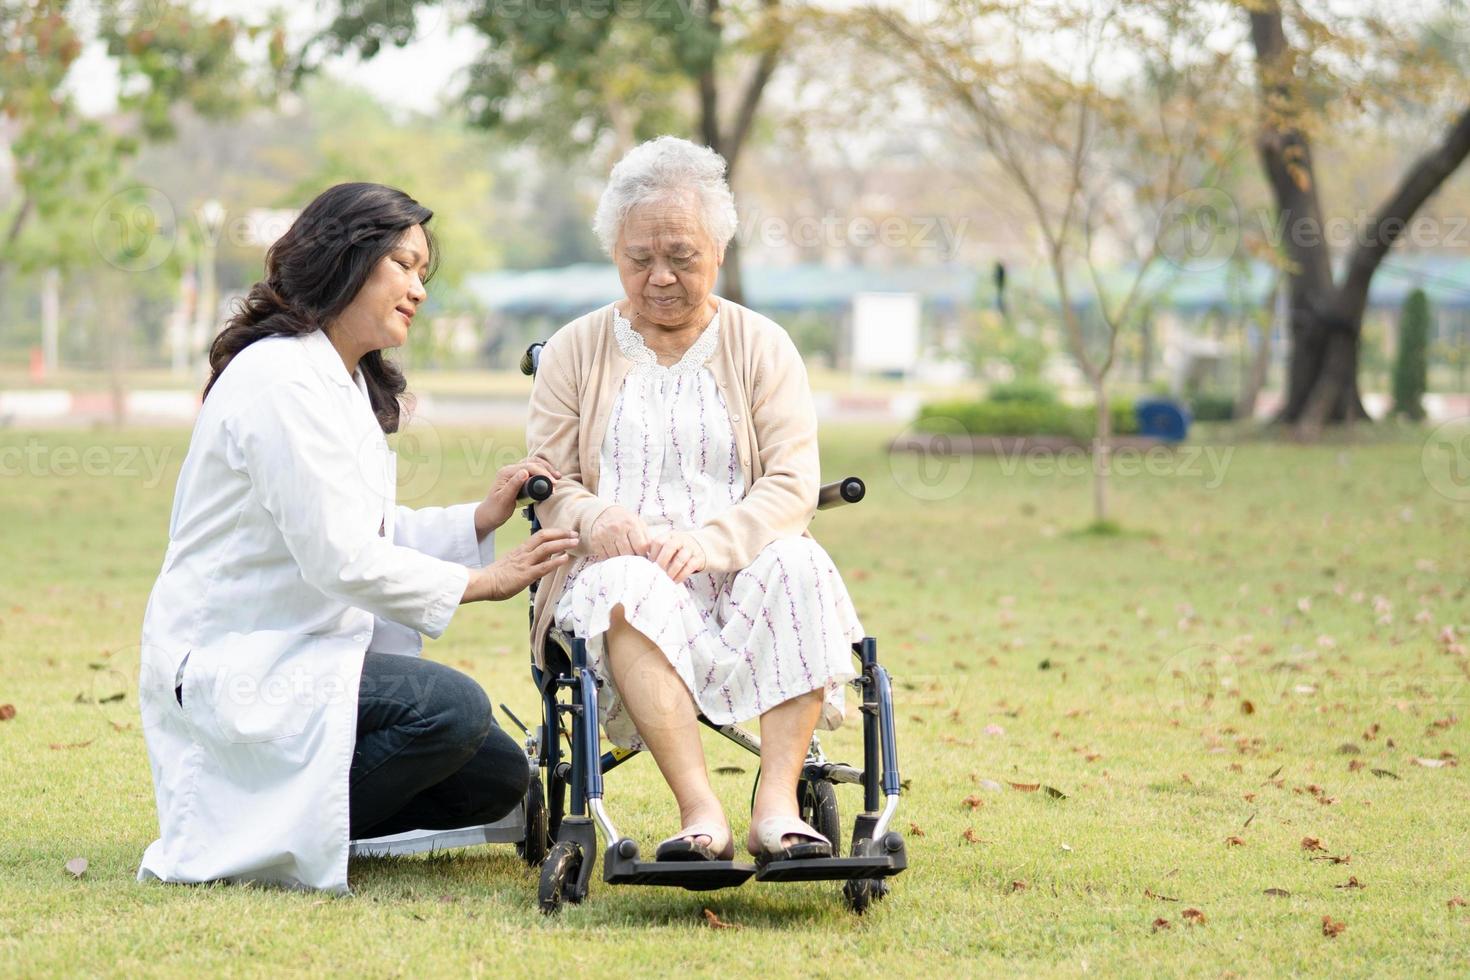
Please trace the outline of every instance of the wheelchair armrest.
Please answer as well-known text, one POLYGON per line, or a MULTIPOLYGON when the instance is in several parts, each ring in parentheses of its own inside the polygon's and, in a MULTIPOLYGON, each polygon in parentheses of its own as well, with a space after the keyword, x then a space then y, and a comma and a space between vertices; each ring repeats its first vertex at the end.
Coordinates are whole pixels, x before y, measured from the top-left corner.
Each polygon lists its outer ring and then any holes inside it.
POLYGON ((824 485, 819 490, 817 510, 825 510, 849 504, 855 504, 864 499, 866 490, 864 481, 857 477, 850 476, 838 481, 824 485))

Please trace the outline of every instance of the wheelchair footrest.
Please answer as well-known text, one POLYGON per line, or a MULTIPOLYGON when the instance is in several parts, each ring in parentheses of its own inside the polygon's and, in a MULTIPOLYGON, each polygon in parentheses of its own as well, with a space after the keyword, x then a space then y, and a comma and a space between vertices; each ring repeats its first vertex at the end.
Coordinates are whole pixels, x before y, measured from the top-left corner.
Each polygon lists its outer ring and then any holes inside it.
POLYGON ((886 855, 802 859, 798 860, 772 861, 759 868, 754 877, 761 882, 844 880, 885 878, 896 874, 904 869, 904 864, 886 855))
POLYGON ((604 856, 604 880, 609 883, 677 887, 692 891, 717 890, 741 885, 757 872, 754 864, 731 861, 637 861, 636 848, 628 848, 632 853, 627 856, 620 853, 619 843, 626 845, 632 842, 624 841, 610 846, 604 856))

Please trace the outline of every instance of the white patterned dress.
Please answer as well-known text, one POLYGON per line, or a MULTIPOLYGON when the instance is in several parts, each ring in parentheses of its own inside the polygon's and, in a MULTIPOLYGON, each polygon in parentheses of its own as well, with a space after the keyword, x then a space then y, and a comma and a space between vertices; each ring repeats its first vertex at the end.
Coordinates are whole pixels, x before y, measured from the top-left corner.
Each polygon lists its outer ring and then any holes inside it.
MULTIPOLYGON (((615 692, 604 662, 604 639, 612 610, 621 603, 628 622, 655 643, 671 661, 704 716, 718 724, 741 722, 813 689, 825 691, 819 727, 832 730, 842 724, 844 684, 855 676, 851 647, 864 633, 843 582, 826 551, 809 537, 773 541, 741 572, 697 573, 680 586, 647 558, 577 559, 555 611, 557 626, 586 639, 589 657, 603 681, 600 715, 608 738, 621 747, 644 747, 615 692)), ((641 516, 655 539, 674 531, 695 530, 740 500, 745 492, 731 420, 708 363, 719 342, 719 312, 677 364, 662 367, 626 318, 615 312, 614 327, 618 350, 633 363, 615 403, 601 450, 599 496, 641 516)))

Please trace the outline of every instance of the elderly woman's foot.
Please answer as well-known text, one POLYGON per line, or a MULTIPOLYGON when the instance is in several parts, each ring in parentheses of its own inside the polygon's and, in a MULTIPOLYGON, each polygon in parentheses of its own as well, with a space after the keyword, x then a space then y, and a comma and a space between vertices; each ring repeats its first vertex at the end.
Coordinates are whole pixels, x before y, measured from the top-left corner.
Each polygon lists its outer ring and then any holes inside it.
POLYGON ((831 857, 834 852, 832 842, 798 817, 793 815, 776 815, 757 818, 753 815, 750 830, 747 837, 747 849, 761 865, 773 861, 809 859, 831 857))
POLYGON ((732 859, 734 852, 733 836, 727 822, 697 821, 686 824, 679 833, 661 842, 654 853, 657 861, 723 861, 732 859))

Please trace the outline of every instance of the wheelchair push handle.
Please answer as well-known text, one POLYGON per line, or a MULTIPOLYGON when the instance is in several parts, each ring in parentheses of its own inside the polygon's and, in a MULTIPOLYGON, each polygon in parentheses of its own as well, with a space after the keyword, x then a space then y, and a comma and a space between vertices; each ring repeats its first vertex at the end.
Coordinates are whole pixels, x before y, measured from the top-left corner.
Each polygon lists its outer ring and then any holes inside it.
POLYGON ((553 487, 552 481, 548 477, 538 474, 527 480, 520 490, 518 497, 518 505, 527 505, 544 501, 550 497, 553 487))
POLYGON ((539 366, 539 359, 544 343, 536 342, 528 347, 520 359, 519 367, 522 374, 530 377, 534 377, 539 366))
POLYGON ((865 498, 866 489, 864 481, 857 477, 851 476, 822 486, 819 491, 817 509, 824 510, 849 504, 856 504, 865 498))

